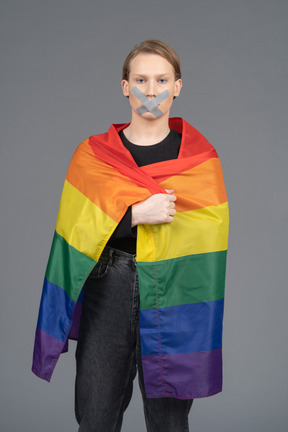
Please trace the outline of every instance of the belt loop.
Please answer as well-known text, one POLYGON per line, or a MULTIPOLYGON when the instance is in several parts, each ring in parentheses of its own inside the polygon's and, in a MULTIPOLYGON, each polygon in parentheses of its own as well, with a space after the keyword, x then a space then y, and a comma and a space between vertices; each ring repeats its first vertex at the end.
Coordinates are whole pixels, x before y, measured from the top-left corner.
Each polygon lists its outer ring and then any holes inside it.
POLYGON ((109 263, 107 263, 111 266, 113 263, 113 257, 114 249, 110 248, 109 251, 109 263))

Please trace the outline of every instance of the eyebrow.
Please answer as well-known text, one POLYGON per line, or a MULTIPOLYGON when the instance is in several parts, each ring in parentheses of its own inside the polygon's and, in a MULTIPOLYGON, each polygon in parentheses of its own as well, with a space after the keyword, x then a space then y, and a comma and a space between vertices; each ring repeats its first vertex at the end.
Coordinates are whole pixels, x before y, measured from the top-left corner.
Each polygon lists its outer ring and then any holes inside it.
MULTIPOLYGON (((136 77, 142 77, 146 78, 147 76, 146 74, 138 73, 133 73, 135 74, 131 74, 131 76, 136 77)), ((155 75, 157 78, 166 76, 169 77, 172 75, 169 73, 162 73, 160 74, 155 75)))

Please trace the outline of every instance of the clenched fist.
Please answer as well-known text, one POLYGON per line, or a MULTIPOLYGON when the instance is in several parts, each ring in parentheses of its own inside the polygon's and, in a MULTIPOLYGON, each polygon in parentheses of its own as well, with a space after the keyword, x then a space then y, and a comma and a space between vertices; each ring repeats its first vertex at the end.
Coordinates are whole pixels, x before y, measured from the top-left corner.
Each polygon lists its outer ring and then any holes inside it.
POLYGON ((161 194, 161 193, 153 195, 147 199, 139 203, 132 205, 132 227, 139 224, 148 224, 152 225, 154 224, 169 223, 173 221, 173 217, 176 213, 175 206, 176 196, 173 194, 174 190, 173 189, 169 190, 166 190, 167 194, 161 194))

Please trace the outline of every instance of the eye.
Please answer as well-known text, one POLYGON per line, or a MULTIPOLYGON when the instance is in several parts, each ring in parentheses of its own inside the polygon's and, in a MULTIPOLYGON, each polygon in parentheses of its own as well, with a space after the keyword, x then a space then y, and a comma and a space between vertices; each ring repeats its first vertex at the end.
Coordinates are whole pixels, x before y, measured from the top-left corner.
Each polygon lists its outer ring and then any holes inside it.
POLYGON ((165 84, 167 81, 167 79, 163 79, 165 78, 159 80, 160 85, 161 84, 165 84))
POLYGON ((136 82, 140 84, 144 83, 144 79, 142 78, 138 78, 137 77, 136 82))

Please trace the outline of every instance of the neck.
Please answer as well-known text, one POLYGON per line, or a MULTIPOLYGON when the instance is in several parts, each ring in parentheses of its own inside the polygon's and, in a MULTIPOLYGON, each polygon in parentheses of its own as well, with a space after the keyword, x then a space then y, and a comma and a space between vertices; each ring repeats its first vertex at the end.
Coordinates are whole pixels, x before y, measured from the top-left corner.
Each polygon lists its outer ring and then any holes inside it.
POLYGON ((131 142, 138 145, 152 145, 162 141, 169 133, 170 131, 168 120, 169 120, 169 113, 157 119, 147 119, 138 116, 133 118, 133 113, 132 118, 130 125, 123 131, 127 139, 131 142))

